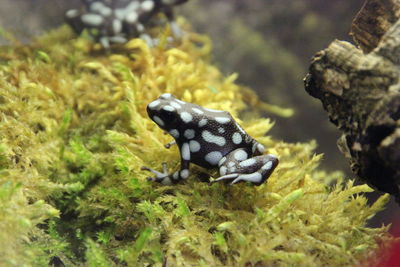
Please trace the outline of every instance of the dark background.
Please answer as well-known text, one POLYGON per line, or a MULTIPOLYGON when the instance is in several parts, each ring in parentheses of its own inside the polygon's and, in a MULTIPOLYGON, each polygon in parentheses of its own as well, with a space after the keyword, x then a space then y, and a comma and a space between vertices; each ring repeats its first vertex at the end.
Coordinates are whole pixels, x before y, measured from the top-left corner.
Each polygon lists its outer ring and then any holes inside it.
MULTIPOLYGON (((184 15, 196 31, 208 34, 214 42, 213 61, 226 74, 239 73, 238 82, 255 90, 261 99, 269 103, 295 109, 295 115, 290 118, 282 118, 269 113, 264 115, 275 118, 276 124, 272 131, 276 139, 282 139, 288 142, 302 142, 316 139, 319 146, 316 152, 325 154, 322 166, 329 171, 342 170, 348 178, 353 178, 346 160, 337 148, 336 141, 340 135, 339 131, 329 123, 327 116, 320 103, 304 91, 303 80, 313 54, 326 47, 335 39, 351 41, 349 33, 352 20, 362 6, 364 0, 337 0, 333 1, 315 0, 190 0, 190 2, 177 9, 178 13, 184 15)), ((0 9, 0 27, 11 32, 23 42, 28 42, 36 36, 63 23, 64 12, 68 9, 80 5, 80 0, 1 0, 0 9)), ((393 222, 400 209, 392 200, 386 211, 382 212, 370 223, 374 226, 380 226, 382 222, 387 223, 393 222)), ((377 198, 377 194, 371 194, 371 199, 377 198)), ((0 38, 0 44, 7 43, 0 38)))

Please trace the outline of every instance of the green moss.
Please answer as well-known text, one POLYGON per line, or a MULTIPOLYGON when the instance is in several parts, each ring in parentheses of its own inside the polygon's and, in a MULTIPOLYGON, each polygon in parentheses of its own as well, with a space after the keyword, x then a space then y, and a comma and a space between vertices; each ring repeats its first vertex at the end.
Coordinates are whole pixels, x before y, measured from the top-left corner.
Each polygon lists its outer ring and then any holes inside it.
POLYGON ((246 107, 247 103, 257 103, 252 93, 235 84, 236 75, 225 77, 208 61, 211 45, 206 37, 192 33, 187 34, 184 40, 173 49, 162 40, 157 48, 150 49, 140 40, 131 40, 115 54, 103 53, 83 38, 75 39, 67 28, 61 28, 38 39, 30 46, 15 45, 4 49, 0 54, 0 120, 0 230, 1 240, 13 246, 0 246, 0 257, 10 266, 55 264, 60 261, 69 266, 85 264, 89 266, 142 265, 150 264, 160 267, 166 260, 170 266, 192 265, 197 266, 242 266, 246 264, 323 265, 354 265, 368 255, 374 254, 380 243, 391 241, 386 227, 373 229, 365 226, 367 220, 383 207, 388 199, 386 194, 370 207, 362 193, 372 191, 367 185, 354 186, 352 182, 343 183, 338 173, 328 174, 317 168, 322 156, 313 154, 315 143, 291 144, 276 140, 266 134, 273 124, 270 120, 254 115, 242 122, 239 115, 246 107), (268 152, 279 155, 281 163, 265 185, 257 187, 246 184, 231 186, 220 184, 210 185, 202 180, 205 171, 214 177, 218 174, 194 166, 190 179, 175 186, 163 186, 149 182, 140 167, 144 165, 159 168, 166 159, 172 169, 179 165, 179 154, 176 146, 168 150, 162 145, 172 140, 147 118, 145 106, 163 92, 170 92, 184 100, 205 106, 229 111, 251 135, 267 147, 268 152))

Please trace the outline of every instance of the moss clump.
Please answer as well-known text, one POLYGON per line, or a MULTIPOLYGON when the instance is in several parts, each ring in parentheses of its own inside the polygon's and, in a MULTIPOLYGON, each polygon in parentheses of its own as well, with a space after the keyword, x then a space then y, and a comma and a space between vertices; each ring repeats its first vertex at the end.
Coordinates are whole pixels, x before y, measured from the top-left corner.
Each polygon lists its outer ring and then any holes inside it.
POLYGON ((165 262, 172 266, 190 265, 201 266, 242 266, 246 264, 325 265, 341 265, 356 264, 368 254, 372 254, 381 242, 389 240, 386 227, 375 229, 365 227, 366 221, 382 208, 388 199, 386 194, 370 207, 362 193, 372 191, 367 185, 354 186, 351 182, 345 183, 339 178, 340 174, 329 174, 317 169, 321 156, 313 154, 315 143, 291 144, 274 140, 266 134, 272 126, 272 122, 254 114, 242 122, 238 114, 246 108, 246 102, 255 103, 254 96, 235 83, 236 74, 224 78, 217 68, 209 64, 210 42, 206 37, 190 33, 173 49, 165 41, 165 33, 160 34, 160 46, 150 49, 139 39, 132 40, 114 54, 105 54, 93 48, 84 38, 74 39, 67 28, 61 28, 38 39, 30 46, 16 45, 2 49, 0 56, 0 172, 0 232, 2 243, 13 245, 0 247, 0 258, 9 266, 57 264, 99 266, 128 265, 151 265, 160 266, 165 262), (268 152, 279 155, 281 163, 265 185, 257 187, 246 184, 231 186, 220 184, 209 185, 200 179, 207 170, 194 166, 190 179, 175 186, 163 186, 145 181, 147 174, 139 170, 142 165, 158 168, 167 158, 171 168, 178 167, 179 155, 177 148, 165 149, 162 145, 172 140, 147 118, 145 108, 149 102, 165 92, 169 92, 184 100, 208 107, 229 111, 251 135, 267 147, 268 152))

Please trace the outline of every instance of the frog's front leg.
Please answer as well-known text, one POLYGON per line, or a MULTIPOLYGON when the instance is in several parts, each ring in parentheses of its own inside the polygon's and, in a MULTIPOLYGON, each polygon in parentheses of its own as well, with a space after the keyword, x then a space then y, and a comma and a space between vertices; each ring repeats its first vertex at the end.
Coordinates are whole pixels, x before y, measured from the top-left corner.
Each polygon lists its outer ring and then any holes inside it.
POLYGON ((188 143, 184 143, 180 148, 181 159, 181 163, 180 170, 170 174, 169 175, 167 165, 164 161, 163 166, 163 172, 160 172, 145 166, 141 168, 144 170, 149 171, 155 174, 156 175, 152 177, 148 177, 149 182, 150 181, 155 181, 161 183, 165 185, 168 185, 176 183, 183 179, 187 179, 189 176, 189 169, 191 156, 190 153, 189 145, 188 143))
POLYGON ((248 152, 243 149, 236 149, 230 153, 219 162, 219 169, 221 177, 218 178, 212 181, 212 183, 227 180, 232 180, 231 185, 239 182, 244 181, 250 182, 256 185, 260 185, 266 181, 278 164, 280 162, 276 156, 270 154, 264 155, 248 158, 248 152))

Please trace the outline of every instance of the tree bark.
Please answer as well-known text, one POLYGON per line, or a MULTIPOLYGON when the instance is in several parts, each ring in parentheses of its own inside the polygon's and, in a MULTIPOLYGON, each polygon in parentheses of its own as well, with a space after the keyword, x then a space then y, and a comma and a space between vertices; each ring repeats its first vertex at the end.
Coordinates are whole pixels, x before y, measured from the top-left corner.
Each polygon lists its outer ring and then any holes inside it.
POLYGON ((383 36, 398 19, 400 15, 400 1, 392 0, 375 0, 371 1, 366 1, 363 7, 354 19, 350 33, 355 41, 364 52, 371 52, 380 42, 383 36))
POLYGON ((400 196, 400 82, 400 0, 368 0, 355 19, 352 28, 352 36, 360 48, 347 42, 335 41, 326 49, 316 54, 310 66, 309 73, 305 79, 306 91, 314 97, 320 99, 331 120, 343 133, 338 142, 339 147, 349 160, 353 171, 370 185, 380 190, 394 195, 399 202, 400 196))

